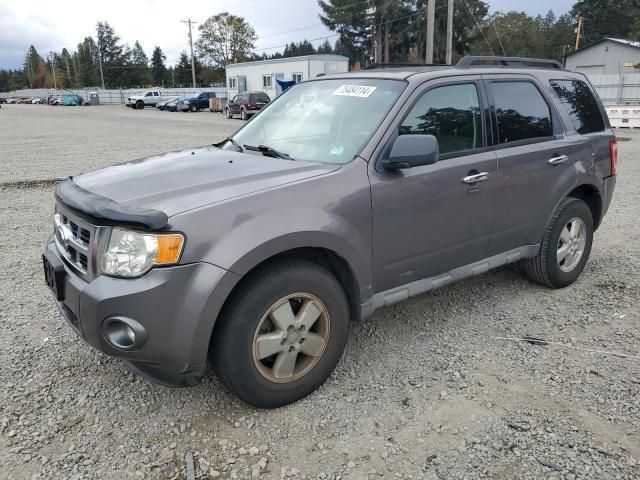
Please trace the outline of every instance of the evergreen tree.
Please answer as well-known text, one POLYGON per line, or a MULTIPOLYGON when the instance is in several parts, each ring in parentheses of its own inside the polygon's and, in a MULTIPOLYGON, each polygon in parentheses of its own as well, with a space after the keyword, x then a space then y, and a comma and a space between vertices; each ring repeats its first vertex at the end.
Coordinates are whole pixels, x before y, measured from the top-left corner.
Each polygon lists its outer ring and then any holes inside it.
POLYGON ((165 63, 166 57, 159 46, 155 46, 152 55, 151 63, 151 67, 152 81, 157 85, 164 85, 168 78, 168 72, 165 63))
POLYGON ((179 61, 178 62, 174 69, 174 79, 176 87, 186 87, 190 86, 192 82, 191 69, 191 63, 189 58, 184 50, 180 55, 179 61))
POLYGON ((105 85, 108 88, 120 87, 124 86, 123 78, 127 75, 124 71, 128 65, 130 51, 125 50, 125 46, 120 44, 120 37, 116 35, 112 27, 106 22, 97 22, 97 29, 98 46, 102 61, 102 66, 105 85))
POLYGON ((89 37, 85 37, 84 41, 77 46, 77 51, 74 55, 74 63, 76 71, 76 81, 75 83, 77 87, 91 87, 100 85, 100 80, 98 52, 98 48, 93 38, 89 37))
POLYGON ((149 61, 147 56, 139 42, 136 41, 130 55, 130 65, 128 70, 129 86, 136 86, 143 87, 151 82, 152 78, 151 71, 149 67, 149 61))
POLYGON ((317 52, 319 54, 330 54, 334 53, 333 47, 332 46, 328 39, 324 39, 326 40, 318 47, 317 52))

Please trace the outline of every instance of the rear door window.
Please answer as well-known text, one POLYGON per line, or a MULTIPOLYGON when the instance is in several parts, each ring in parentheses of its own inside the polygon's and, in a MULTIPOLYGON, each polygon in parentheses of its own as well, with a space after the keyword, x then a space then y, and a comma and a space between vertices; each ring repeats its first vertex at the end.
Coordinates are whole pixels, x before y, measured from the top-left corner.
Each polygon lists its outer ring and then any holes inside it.
POLYGON ((252 94, 252 103, 262 102, 265 103, 269 102, 269 97, 265 94, 252 94))
POLYGON ((577 132, 581 134, 585 134, 604 131, 605 127, 603 116, 591 90, 585 82, 577 80, 551 80, 550 83, 570 117, 577 132))
POLYGON ((423 94, 399 127, 399 135, 423 134, 434 135, 438 141, 440 154, 444 155, 449 153, 460 152, 480 148, 483 144, 482 125, 479 100, 476 85, 472 83, 436 87, 423 94))
POLYGON ((497 120, 498 132, 498 143, 503 144, 514 142, 539 139, 553 136, 553 130, 550 107, 538 89, 533 83, 526 81, 496 81, 489 83, 489 88, 493 98, 497 120))

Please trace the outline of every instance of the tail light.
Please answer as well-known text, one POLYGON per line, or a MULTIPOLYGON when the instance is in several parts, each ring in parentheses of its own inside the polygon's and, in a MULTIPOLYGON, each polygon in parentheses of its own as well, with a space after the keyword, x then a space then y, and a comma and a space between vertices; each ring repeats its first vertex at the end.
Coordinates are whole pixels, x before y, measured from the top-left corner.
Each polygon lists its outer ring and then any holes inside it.
POLYGON ((611 168, 611 175, 617 175, 618 159, 618 153, 617 140, 612 138, 609 143, 610 156, 611 168))

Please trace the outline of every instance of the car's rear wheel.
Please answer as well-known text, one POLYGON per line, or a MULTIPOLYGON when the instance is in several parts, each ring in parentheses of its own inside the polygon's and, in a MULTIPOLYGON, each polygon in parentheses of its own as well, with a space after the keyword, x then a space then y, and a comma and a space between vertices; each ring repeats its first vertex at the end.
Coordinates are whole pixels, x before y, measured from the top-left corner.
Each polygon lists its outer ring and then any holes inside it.
POLYGON ((556 211, 553 218, 544 234, 538 255, 526 263, 526 270, 530 278, 538 283, 553 288, 561 288, 569 285, 574 282, 583 270, 590 254, 592 244, 594 227, 592 214, 590 209, 584 201, 574 198, 567 198, 561 204, 556 211))
POLYGON ((241 110, 241 119, 245 121, 248 120, 248 115, 245 109, 243 107, 241 110))
POLYGON ((192 112, 197 112, 198 110, 198 105, 194 104, 190 104, 189 106, 189 110, 192 112))
POLYGON ((260 408, 274 408, 297 401, 317 389, 329 376, 340 359, 348 337, 349 321, 349 310, 345 293, 336 278, 325 268, 308 261, 288 261, 281 263, 274 263, 256 272, 242 284, 229 301, 215 329, 210 355, 215 371, 223 383, 243 401, 260 408))
POLYGON ((136 105, 136 109, 144 109, 144 102, 139 100, 140 101, 137 101, 135 105, 136 105))

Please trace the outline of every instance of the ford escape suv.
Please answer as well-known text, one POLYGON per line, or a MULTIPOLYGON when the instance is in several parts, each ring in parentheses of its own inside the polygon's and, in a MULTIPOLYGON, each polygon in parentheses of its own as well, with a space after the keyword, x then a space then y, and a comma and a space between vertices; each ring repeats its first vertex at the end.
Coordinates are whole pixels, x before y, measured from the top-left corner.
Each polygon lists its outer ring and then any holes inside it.
POLYGON ((54 230, 43 254, 45 278, 64 317, 77 334, 96 349, 119 358, 137 373, 162 384, 184 386, 199 383, 209 361, 223 383, 242 400, 259 407, 276 407, 298 400, 318 388, 333 371, 346 344, 350 319, 366 318, 379 308, 505 264, 521 261, 532 280, 555 289, 574 283, 589 257, 594 233, 610 204, 616 181, 617 147, 605 111, 585 76, 567 71, 554 61, 498 57, 466 57, 454 66, 404 66, 326 76, 296 85, 269 105, 235 134, 218 144, 150 157, 79 175, 61 182, 55 190, 54 230))

